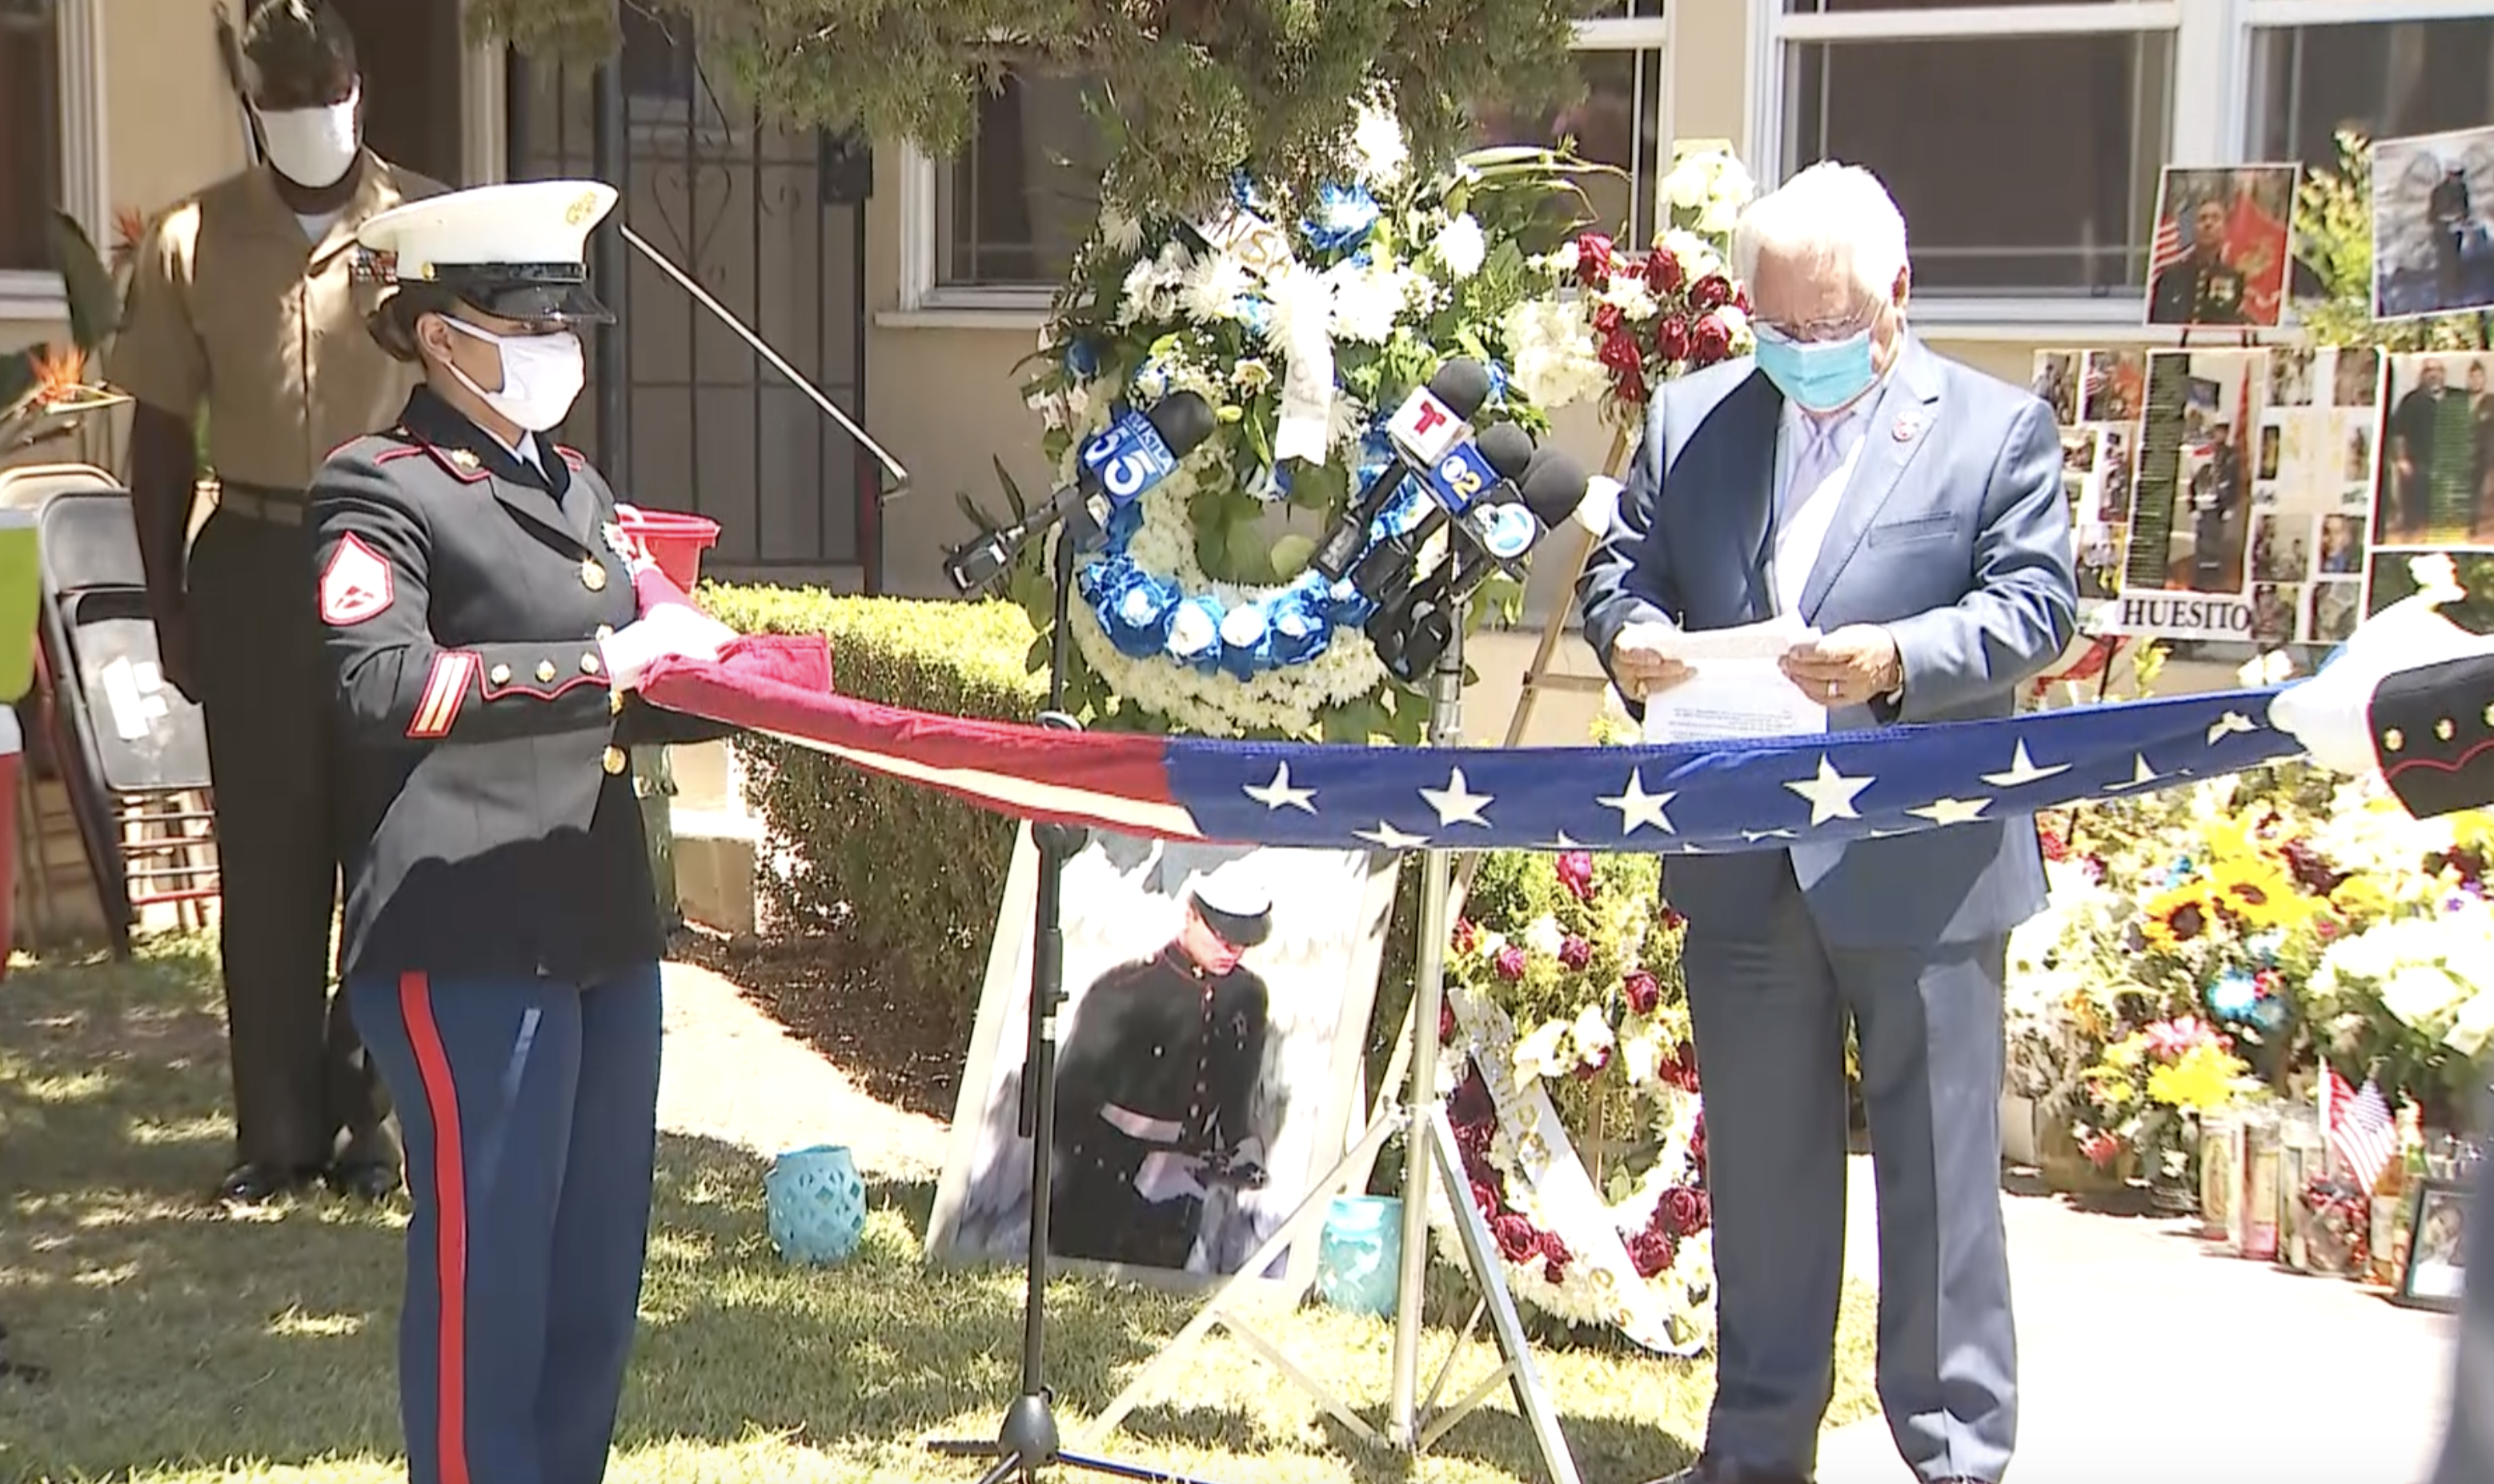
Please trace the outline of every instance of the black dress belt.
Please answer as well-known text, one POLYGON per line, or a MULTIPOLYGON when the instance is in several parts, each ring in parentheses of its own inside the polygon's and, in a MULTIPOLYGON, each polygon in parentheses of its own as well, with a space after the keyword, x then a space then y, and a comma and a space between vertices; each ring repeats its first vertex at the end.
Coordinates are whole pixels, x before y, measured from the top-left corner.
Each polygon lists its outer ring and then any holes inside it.
POLYGON ((218 508, 245 518, 296 527, 304 525, 309 492, 303 489, 267 486, 239 481, 220 480, 218 486, 218 508))

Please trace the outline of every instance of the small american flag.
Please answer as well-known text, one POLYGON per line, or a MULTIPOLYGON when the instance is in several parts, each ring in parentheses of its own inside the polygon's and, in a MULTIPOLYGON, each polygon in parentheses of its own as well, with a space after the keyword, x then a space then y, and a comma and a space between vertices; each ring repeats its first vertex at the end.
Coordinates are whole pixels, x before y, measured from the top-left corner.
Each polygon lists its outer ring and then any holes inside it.
POLYGON ((2333 1068, 2327 1072, 2329 1145, 2345 1164, 2360 1189, 2369 1192, 2375 1188, 2395 1152, 2395 1134, 2390 1109, 2375 1082, 2369 1077, 2359 1092, 2351 1092, 2333 1068))
POLYGON ((2158 272, 2183 257, 2187 252, 2178 211, 2159 220, 2151 248, 2150 274, 2158 272))

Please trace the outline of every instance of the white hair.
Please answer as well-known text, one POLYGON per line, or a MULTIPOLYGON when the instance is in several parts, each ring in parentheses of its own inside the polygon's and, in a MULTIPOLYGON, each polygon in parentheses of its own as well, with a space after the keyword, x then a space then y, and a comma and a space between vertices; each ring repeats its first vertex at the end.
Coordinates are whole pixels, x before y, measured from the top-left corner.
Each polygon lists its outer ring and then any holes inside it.
POLYGON ((1813 164, 1749 204, 1734 229, 1731 253, 1741 283, 1754 283, 1759 258, 1764 251, 1848 272, 1863 292, 1879 301, 1888 298, 1908 261, 1906 227, 1901 213, 1879 179, 1864 167, 1832 162, 1813 164))

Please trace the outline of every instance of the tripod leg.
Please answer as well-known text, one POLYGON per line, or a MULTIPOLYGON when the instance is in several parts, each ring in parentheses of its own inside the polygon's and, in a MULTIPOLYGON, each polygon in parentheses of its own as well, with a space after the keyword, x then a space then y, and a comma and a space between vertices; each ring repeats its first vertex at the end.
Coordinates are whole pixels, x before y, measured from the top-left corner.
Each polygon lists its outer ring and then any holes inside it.
MULTIPOLYGON (((1479 1287, 1508 1374, 1517 1408, 1532 1431, 1537 1450, 1553 1484, 1580 1484, 1578 1472, 1546 1388, 1536 1366, 1492 1237, 1477 1209, 1466 1196, 1456 1195, 1448 1199, 1472 1273, 1479 1287)), ((1423 1148, 1451 1192, 1465 1191, 1460 1157, 1443 1105, 1432 1106, 1414 1118, 1411 1147, 1416 1152, 1423 1148)))
POLYGON ((1141 1481, 1147 1484, 1213 1484, 1191 1475, 1097 1457, 1074 1454, 1061 1454, 1058 1460, 1059 1466, 1065 1469, 1111 1477, 1141 1481))

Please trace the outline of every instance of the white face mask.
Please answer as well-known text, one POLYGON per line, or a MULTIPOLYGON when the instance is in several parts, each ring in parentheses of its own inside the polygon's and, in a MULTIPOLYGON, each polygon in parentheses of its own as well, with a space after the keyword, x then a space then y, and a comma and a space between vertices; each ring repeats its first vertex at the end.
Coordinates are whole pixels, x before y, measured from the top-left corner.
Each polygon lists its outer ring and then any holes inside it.
POLYGON ((254 110, 259 120, 269 165, 288 179, 308 189, 323 189, 343 178, 353 164, 361 144, 357 113, 360 85, 345 102, 322 107, 270 111, 254 110))
POLYGON ((543 433, 562 423, 585 385, 585 354, 579 336, 568 331, 533 336, 501 336, 446 316, 444 320, 460 332, 498 347, 502 364, 502 389, 488 392, 453 364, 448 367, 454 377, 497 412, 527 431, 543 433))

